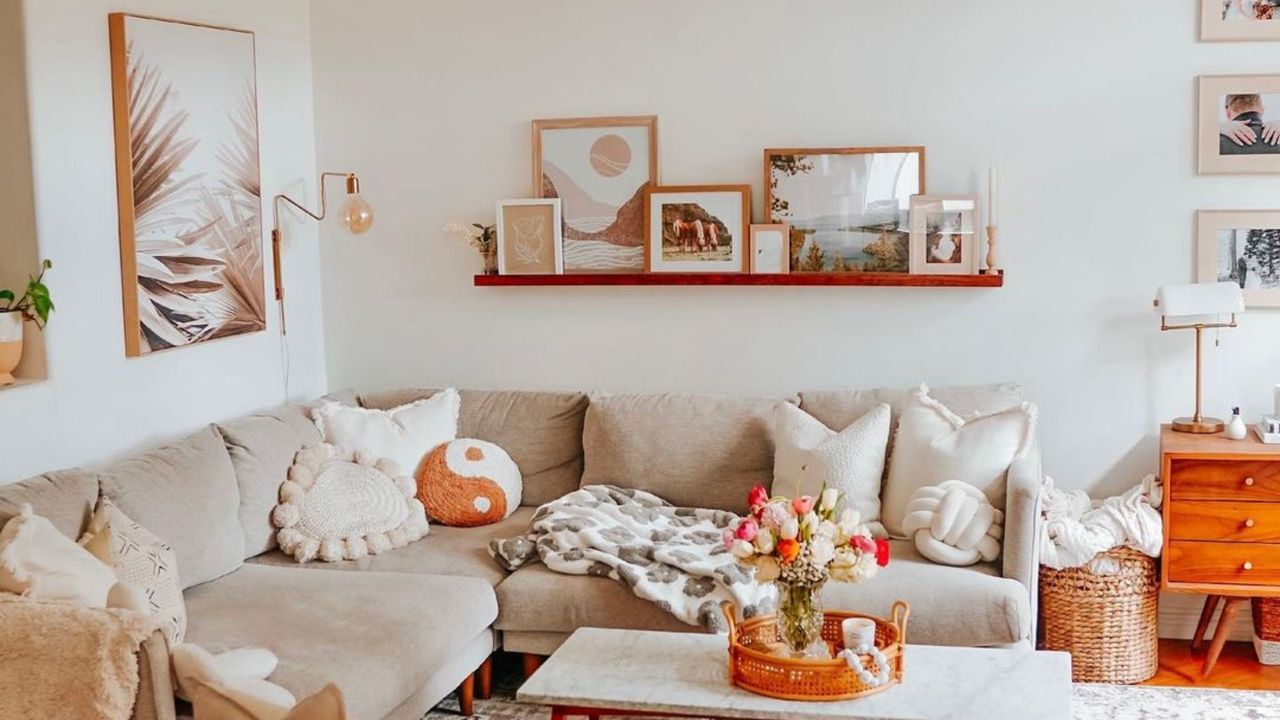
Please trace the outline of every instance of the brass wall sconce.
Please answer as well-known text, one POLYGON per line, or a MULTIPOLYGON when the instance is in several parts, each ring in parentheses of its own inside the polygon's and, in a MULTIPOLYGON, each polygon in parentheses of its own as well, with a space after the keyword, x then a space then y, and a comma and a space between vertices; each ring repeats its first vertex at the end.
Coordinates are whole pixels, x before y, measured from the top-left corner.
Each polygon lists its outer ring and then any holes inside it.
POLYGON ((271 233, 274 267, 275 294, 280 310, 281 333, 286 334, 282 267, 280 213, 282 203, 287 203, 316 221, 323 221, 327 214, 327 195, 324 181, 331 177, 344 177, 347 197, 339 209, 339 223, 349 232, 354 235, 362 234, 372 227, 374 219, 374 209, 360 194, 359 178, 353 173, 339 172, 323 172, 319 179, 320 210, 315 213, 286 195, 278 194, 273 197, 273 228, 271 233))

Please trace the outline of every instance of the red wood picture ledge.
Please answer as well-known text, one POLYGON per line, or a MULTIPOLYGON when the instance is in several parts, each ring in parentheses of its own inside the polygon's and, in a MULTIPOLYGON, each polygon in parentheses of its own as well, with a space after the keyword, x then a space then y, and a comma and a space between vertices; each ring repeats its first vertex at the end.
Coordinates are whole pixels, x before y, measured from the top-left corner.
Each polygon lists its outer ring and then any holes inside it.
POLYGON ((715 273, 605 273, 545 275, 475 275, 474 285, 480 287, 552 286, 669 286, 694 285, 751 286, 880 286, 921 287, 996 288, 1003 286, 1004 273, 997 274, 969 275, 916 275, 889 273, 859 273, 837 274, 807 273, 779 274, 715 273))

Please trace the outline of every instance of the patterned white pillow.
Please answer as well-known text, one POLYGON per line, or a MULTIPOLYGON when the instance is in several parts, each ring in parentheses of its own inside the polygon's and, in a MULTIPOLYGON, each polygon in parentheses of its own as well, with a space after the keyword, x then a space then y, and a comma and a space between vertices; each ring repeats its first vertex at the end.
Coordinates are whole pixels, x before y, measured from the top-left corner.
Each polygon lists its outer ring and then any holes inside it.
POLYGON ((133 585, 141 590, 152 612, 160 618, 162 630, 171 648, 183 642, 187 624, 187 616, 182 594, 175 553, 167 544, 129 517, 106 498, 101 497, 85 534, 79 542, 92 554, 114 570, 119 581, 133 585))
POLYGON ((325 442, 396 462, 393 475, 415 476, 423 458, 436 447, 457 437, 460 397, 456 389, 449 388, 430 397, 388 410, 367 409, 328 402, 313 410, 313 419, 325 442))

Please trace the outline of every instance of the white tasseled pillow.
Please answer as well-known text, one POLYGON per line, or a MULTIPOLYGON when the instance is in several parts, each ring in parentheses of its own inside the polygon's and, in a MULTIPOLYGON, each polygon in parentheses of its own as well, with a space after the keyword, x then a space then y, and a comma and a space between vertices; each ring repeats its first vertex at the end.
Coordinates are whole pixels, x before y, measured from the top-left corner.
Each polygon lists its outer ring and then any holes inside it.
POLYGON ((29 504, 23 504, 19 514, 8 521, 0 532, 0 590, 23 595, 34 599, 69 602, 91 607, 101 608, 108 606, 108 597, 117 581, 115 573, 86 550, 64 535, 48 520, 34 513, 29 504))
POLYGON ((328 401, 313 411, 314 420, 325 442, 393 461, 398 465, 393 474, 415 476, 423 458, 437 446, 456 438, 461 400, 457 390, 450 388, 424 399, 385 411, 348 406, 328 401))

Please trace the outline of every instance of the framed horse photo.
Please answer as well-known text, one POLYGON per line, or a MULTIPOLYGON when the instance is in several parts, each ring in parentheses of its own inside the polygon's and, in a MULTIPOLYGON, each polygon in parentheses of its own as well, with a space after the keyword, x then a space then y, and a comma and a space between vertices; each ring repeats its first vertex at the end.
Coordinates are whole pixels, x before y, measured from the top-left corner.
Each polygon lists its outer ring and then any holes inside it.
POLYGON ((645 272, 700 272, 743 273, 750 271, 748 235, 750 227, 750 185, 702 185, 698 186, 667 186, 651 187, 646 190, 644 203, 645 251, 645 272))

